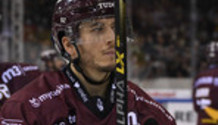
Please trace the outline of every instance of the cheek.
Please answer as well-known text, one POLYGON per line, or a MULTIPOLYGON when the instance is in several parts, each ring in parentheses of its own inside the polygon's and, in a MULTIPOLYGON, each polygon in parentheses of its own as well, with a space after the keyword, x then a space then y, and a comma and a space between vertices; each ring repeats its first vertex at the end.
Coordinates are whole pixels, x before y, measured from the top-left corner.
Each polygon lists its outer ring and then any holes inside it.
POLYGON ((93 56, 98 55, 100 55, 102 47, 104 46, 104 43, 99 41, 102 40, 98 38, 100 37, 87 37, 91 39, 87 39, 82 46, 83 46, 82 48, 82 52, 87 55, 93 56))
POLYGON ((87 41, 90 43, 95 45, 96 46, 101 45, 101 43, 105 41, 106 35, 107 34, 90 34, 89 38, 88 36, 87 39, 88 37, 87 41))
POLYGON ((104 45, 105 43, 104 42, 103 35, 95 36, 86 35, 88 36, 84 37, 83 41, 80 48, 80 53, 83 61, 85 61, 84 63, 88 61, 88 63, 94 63, 102 61, 103 57, 104 58, 102 54, 102 50, 105 45, 104 45))
POLYGON ((98 50, 99 52, 98 48, 100 47, 95 46, 92 44, 86 44, 86 46, 80 48, 81 59, 85 62, 91 63, 93 59, 94 61, 96 58, 96 56, 97 58, 99 53, 98 50))

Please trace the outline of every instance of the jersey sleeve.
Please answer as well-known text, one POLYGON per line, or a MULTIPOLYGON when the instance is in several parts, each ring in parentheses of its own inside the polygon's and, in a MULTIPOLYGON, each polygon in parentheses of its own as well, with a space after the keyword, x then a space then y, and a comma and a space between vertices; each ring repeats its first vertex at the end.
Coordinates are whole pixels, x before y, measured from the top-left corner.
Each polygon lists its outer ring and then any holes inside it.
POLYGON ((146 98, 145 93, 144 97, 145 97, 144 101, 140 102, 137 102, 141 104, 138 104, 142 114, 143 114, 146 116, 143 119, 143 124, 146 125, 176 125, 176 124, 174 119, 168 111, 161 105, 148 96, 146 98), (142 107, 146 107, 147 108, 142 108, 142 107), (146 115, 147 114, 152 114, 150 115, 146 115), (147 98, 147 101, 146 99, 147 98), (149 117, 146 117, 147 116, 149 117))
POLYGON ((128 96, 133 96, 127 101, 134 101, 135 103, 134 105, 137 109, 137 113, 139 116, 140 121, 142 121, 141 124, 144 125, 176 125, 175 120, 165 108, 157 102, 152 99, 151 97, 138 87, 136 86, 131 86, 133 87, 129 87, 128 90, 130 95, 128 96), (132 100, 133 99, 135 100, 132 100))
POLYGON ((39 124, 36 119, 37 119, 34 113, 26 107, 22 103, 16 102, 6 102, 4 106, 1 109, 0 116, 1 114, 0 120, 1 125, 9 124, 26 125, 39 125, 39 124))

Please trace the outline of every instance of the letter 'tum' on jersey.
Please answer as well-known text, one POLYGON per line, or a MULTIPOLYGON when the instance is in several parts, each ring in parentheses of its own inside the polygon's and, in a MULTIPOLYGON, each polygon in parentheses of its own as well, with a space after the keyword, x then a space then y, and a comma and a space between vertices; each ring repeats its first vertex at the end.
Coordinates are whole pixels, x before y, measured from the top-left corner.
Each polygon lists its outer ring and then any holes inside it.
POLYGON ((0 105, 2 105, 6 99, 8 99, 11 95, 12 94, 16 92, 16 91, 20 89, 34 79, 40 75, 40 72, 38 66, 33 65, 29 64, 19 63, 10 63, 6 62, 8 63, 0 63, 0 105))

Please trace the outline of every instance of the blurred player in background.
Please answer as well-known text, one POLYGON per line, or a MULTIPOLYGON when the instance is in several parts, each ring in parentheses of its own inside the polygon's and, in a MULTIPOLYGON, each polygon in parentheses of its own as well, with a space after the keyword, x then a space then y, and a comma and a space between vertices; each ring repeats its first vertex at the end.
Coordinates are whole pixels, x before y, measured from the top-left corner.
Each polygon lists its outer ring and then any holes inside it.
MULTIPOLYGON (((39 77, 20 91, 11 97, 3 106, 1 112, 2 117, 1 120, 6 123, 24 125, 76 125, 116 125, 116 106, 115 100, 116 80, 114 77, 114 71, 116 66, 115 55, 115 37, 114 0, 58 0, 55 9, 53 17, 52 34, 56 48, 61 52, 61 55, 68 59, 71 62, 61 71, 44 73, 39 77)), ((128 84, 128 125, 175 125, 175 121, 171 115, 159 104, 156 102, 137 86, 129 81, 128 84)))
MULTIPOLYGON (((3 62, 5 63, 0 63, 0 106, 13 94, 20 89, 29 83, 37 77, 43 72, 41 71, 40 71, 39 67, 35 65, 23 63, 15 63, 3 62)), ((45 65, 45 70, 48 71, 57 71, 62 69, 65 64, 64 60, 61 58, 59 56, 55 50, 49 49, 51 50, 46 50, 41 53, 41 59, 45 65)))
POLYGON ((44 64, 44 69, 47 71, 56 71, 60 70, 64 67, 65 63, 64 61, 54 49, 47 49, 49 50, 44 50, 41 54, 41 59, 44 64))
POLYGON ((199 73, 196 77, 193 84, 193 99, 194 107, 198 115, 198 124, 196 125, 218 125, 218 41, 214 41, 210 43, 209 43, 206 48, 206 54, 208 65, 208 69, 199 73))
POLYGON ((13 94, 24 86, 28 84, 29 83, 41 74, 41 73, 39 70, 38 66, 33 65, 29 64, 19 63, 10 63, 6 62, 8 63, 0 63, 0 106, 13 94))

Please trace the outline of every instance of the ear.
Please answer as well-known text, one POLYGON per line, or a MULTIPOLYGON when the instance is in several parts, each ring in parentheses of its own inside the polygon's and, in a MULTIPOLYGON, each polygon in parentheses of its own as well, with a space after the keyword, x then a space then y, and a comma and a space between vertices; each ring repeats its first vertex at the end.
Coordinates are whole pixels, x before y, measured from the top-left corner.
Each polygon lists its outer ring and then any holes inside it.
POLYGON ((70 56, 73 60, 74 59, 78 57, 78 55, 75 47, 71 42, 69 37, 64 36, 63 38, 62 36, 62 44, 65 50, 70 56))

